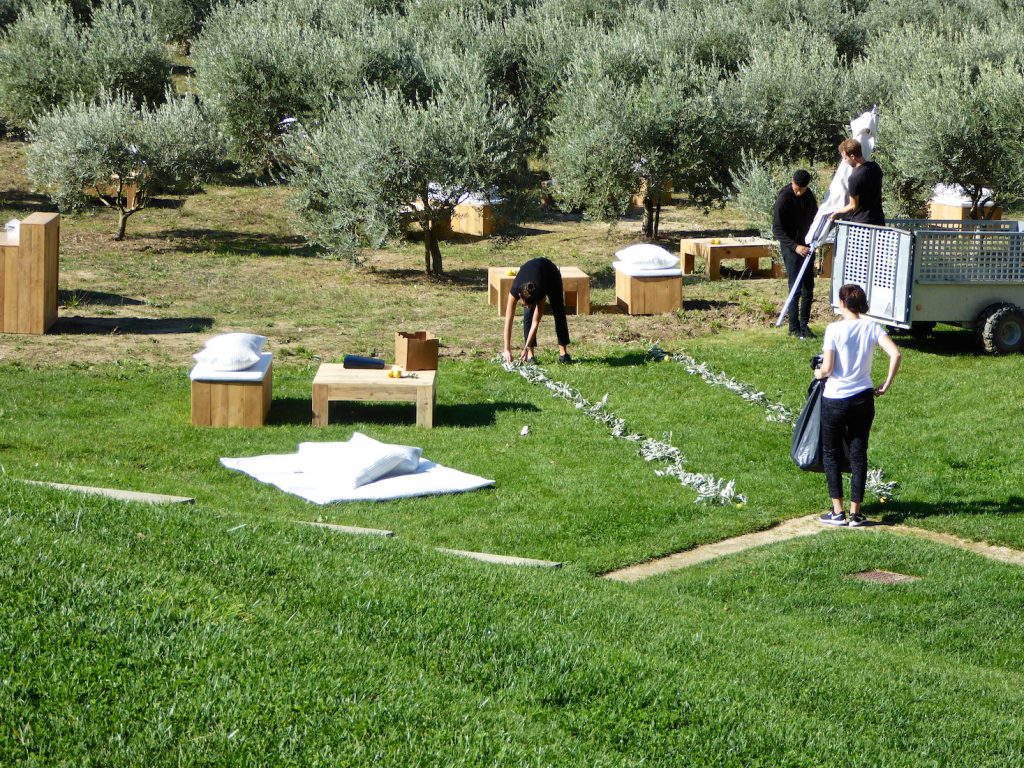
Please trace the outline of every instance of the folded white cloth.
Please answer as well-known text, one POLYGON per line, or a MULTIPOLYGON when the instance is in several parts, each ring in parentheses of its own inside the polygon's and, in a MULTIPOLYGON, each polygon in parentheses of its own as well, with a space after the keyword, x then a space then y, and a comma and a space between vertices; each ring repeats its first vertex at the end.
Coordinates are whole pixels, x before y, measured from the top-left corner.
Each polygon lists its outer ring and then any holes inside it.
POLYGON ((228 371, 216 369, 199 362, 190 372, 190 379, 197 381, 258 382, 263 380, 272 361, 272 353, 262 353, 257 363, 251 367, 243 370, 233 371, 228 371))
POLYGON ((617 271, 630 276, 637 277, 674 277, 681 276, 682 272, 680 268, 663 268, 655 269, 617 261, 613 263, 613 268, 617 271))
POLYGON ((245 473, 258 480, 317 504, 363 500, 382 500, 467 491, 493 485, 494 481, 449 468, 420 458, 418 448, 380 443, 356 432, 352 440, 342 443, 301 443, 297 453, 221 459, 222 466, 245 473), (375 479, 367 480, 367 474, 382 470, 386 462, 381 462, 381 457, 388 454, 388 448, 404 458, 375 479), (382 447, 371 452, 366 448, 370 442, 382 447), (414 452, 417 463, 413 465, 410 451, 414 452))

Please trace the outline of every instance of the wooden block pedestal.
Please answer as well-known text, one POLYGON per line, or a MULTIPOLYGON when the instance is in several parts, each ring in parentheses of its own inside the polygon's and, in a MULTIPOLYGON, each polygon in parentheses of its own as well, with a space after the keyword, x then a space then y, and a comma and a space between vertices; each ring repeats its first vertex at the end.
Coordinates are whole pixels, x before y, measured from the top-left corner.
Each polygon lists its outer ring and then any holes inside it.
POLYGON ((0 332, 7 333, 42 334, 57 320, 60 225, 60 215, 55 213, 33 213, 20 222, 20 233, 16 238, 5 232, 0 232, 0 332))
POLYGON ((616 270, 616 302, 628 315, 641 315, 662 314, 682 308, 682 276, 648 277, 640 277, 632 276, 616 270))
POLYGON ((192 425, 197 426, 255 427, 264 425, 272 400, 272 353, 263 353, 260 363, 250 369, 237 372, 212 372, 197 366, 191 373, 191 403, 192 425))
MULTIPOLYGON (((590 289, 590 276, 576 266, 559 267, 563 282, 564 300, 566 312, 587 315, 591 314, 590 289)), ((514 280, 516 269, 505 267, 488 267, 488 305, 497 305, 499 317, 504 317, 507 298, 514 280), (514 272, 510 276, 507 272, 514 272)))

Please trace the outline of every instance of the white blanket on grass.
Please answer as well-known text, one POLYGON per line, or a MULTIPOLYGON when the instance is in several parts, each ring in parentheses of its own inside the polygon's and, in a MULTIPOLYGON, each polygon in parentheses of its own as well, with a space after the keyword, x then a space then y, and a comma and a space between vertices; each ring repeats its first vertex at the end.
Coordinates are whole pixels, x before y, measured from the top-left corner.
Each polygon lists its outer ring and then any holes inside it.
POLYGON ((400 474, 392 473, 358 486, 352 481, 362 468, 346 443, 312 444, 306 442, 305 446, 317 446, 315 453, 301 450, 297 453, 236 458, 222 458, 221 463, 227 468, 243 472, 258 480, 317 504, 366 500, 383 500, 468 491, 492 485, 493 481, 421 459, 415 471, 400 474))

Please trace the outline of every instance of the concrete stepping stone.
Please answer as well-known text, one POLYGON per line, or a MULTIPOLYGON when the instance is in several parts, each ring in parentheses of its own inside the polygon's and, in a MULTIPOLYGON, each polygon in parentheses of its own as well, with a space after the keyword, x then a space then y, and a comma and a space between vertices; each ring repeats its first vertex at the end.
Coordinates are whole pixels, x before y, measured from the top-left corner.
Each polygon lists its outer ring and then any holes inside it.
POLYGON ((20 480, 24 483, 91 495, 97 495, 124 501, 154 504, 194 504, 194 498, 107 488, 75 485, 42 481, 20 480))
POLYGON ((393 537, 395 536, 395 532, 390 530, 382 529, 376 529, 327 523, 314 521, 301 521, 303 524, 330 530, 334 532, 343 533, 351 535, 393 537))
POLYGON ((443 548, 436 548, 436 551, 489 563, 513 566, 555 568, 561 568, 563 563, 544 560, 477 552, 443 548))

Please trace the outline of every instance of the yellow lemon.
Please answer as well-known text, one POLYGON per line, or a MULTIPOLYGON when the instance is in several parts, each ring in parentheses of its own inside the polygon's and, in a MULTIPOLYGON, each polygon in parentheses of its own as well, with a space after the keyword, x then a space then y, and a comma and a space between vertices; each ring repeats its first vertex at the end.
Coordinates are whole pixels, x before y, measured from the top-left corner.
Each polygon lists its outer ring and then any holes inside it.
POLYGON ((708 241, 713 245, 719 245, 722 241, 718 238, 712 238, 708 241))
POLYGON ((517 274, 516 270, 510 269, 506 271, 506 275, 509 276, 514 276, 517 274))

